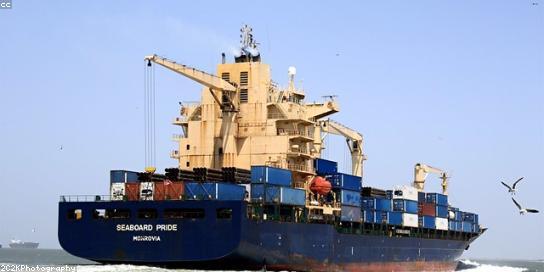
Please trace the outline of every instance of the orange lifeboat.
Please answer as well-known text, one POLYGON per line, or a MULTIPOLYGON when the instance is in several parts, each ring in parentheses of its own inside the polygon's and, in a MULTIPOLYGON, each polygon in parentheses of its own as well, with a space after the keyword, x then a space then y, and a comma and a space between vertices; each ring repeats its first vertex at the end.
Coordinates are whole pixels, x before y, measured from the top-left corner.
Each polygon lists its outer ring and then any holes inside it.
POLYGON ((325 179, 324 177, 323 177, 318 176, 314 177, 310 184, 310 189, 313 193, 321 195, 326 195, 330 192, 332 187, 330 182, 325 179))

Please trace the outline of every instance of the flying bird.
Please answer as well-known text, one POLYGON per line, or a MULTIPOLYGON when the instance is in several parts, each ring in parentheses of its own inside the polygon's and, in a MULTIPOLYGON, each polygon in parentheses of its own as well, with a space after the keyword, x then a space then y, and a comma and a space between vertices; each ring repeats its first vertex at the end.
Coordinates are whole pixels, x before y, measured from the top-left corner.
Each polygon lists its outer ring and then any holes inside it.
POLYGON ((516 182, 514 182, 512 186, 510 186, 505 183, 501 181, 501 182, 504 186, 508 188, 508 192, 512 194, 513 195, 515 195, 516 191, 516 187, 517 183, 521 181, 524 177, 519 178, 516 182))
POLYGON ((518 208, 521 215, 523 215, 527 213, 539 213, 539 211, 535 209, 523 208, 522 207, 513 197, 512 200, 514 203, 518 208))

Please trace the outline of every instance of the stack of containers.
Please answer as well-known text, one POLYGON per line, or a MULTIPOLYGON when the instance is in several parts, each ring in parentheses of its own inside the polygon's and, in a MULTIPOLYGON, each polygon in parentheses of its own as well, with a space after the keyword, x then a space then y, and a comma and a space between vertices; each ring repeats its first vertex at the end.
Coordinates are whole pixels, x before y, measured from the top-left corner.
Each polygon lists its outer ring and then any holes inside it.
POLYGON ((480 231, 479 227, 478 218, 478 214, 467 212, 461 212, 462 220, 462 231, 465 232, 478 232, 480 231))
POLYGON ((251 180, 250 199, 254 202, 263 202, 267 204, 276 204, 294 206, 304 206, 305 204, 306 195, 304 189, 291 188, 292 180, 292 174, 290 170, 266 166, 251 166, 251 180))
POLYGON ((388 223, 392 225, 397 225, 409 227, 418 227, 418 194, 417 190, 413 187, 409 186, 403 186, 398 189, 394 190, 392 194, 392 210, 389 215, 388 223))
POLYGON ((154 183, 153 200, 178 200, 182 199, 184 192, 185 187, 182 181, 178 181, 163 180, 161 181, 155 181, 154 183))
POLYGON ((135 201, 139 199, 139 184, 137 172, 130 171, 124 170, 110 170, 110 192, 111 200, 126 200, 135 201))
POLYGON ((448 229, 451 231, 462 231, 462 212, 458 209, 460 208, 451 207, 450 205, 448 214, 449 224, 448 229))
POLYGON ((363 222, 367 223, 386 224, 389 222, 389 212, 391 212, 393 208, 393 203, 392 199, 385 197, 386 198, 376 197, 363 197, 361 201, 363 213, 363 222))
POLYGON ((418 192, 418 216, 419 214, 418 223, 419 227, 427 228, 431 229, 435 229, 436 225, 436 204, 431 202, 427 202, 426 193, 422 192, 418 192))
POLYGON ((436 209, 435 216, 435 228, 439 230, 448 230, 449 226, 448 225, 448 218, 449 214, 448 209, 448 200, 447 195, 436 193, 426 193, 426 202, 434 204, 436 209))
POLYGON ((362 218, 361 203, 361 187, 362 179, 361 177, 338 172, 337 162, 318 158, 314 160, 314 165, 317 175, 325 177, 331 184, 333 192, 337 201, 341 203, 341 213, 340 220, 344 222, 361 222, 362 218))

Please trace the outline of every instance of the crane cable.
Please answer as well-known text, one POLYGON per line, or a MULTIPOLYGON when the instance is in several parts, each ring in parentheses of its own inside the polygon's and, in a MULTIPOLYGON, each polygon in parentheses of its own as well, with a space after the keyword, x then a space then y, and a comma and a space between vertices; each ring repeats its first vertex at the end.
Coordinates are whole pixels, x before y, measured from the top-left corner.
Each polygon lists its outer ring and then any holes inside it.
POLYGON ((144 132, 145 168, 147 172, 155 172, 156 155, 155 112, 155 69, 149 60, 145 60, 144 63, 144 132))

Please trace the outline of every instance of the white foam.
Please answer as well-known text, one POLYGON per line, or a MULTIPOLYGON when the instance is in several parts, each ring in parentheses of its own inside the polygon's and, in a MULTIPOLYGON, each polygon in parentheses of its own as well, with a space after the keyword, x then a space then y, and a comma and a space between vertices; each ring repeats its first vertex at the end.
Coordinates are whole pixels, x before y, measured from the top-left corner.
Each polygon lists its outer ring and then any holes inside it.
POLYGON ((465 269, 464 269, 460 271, 473 272, 518 272, 527 271, 527 269, 525 268, 514 267, 485 264, 481 264, 477 262, 469 260, 461 260, 465 265, 474 266, 473 268, 465 269))

